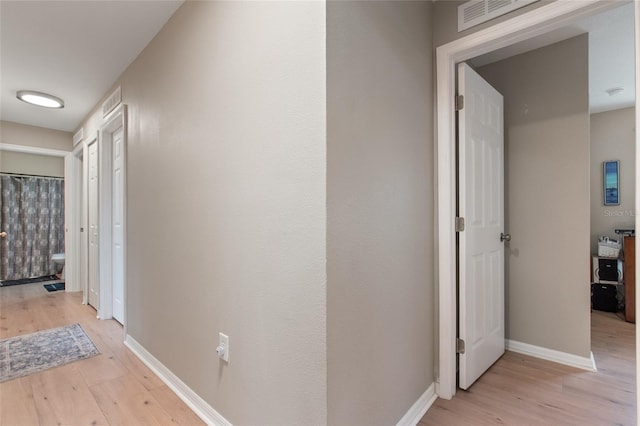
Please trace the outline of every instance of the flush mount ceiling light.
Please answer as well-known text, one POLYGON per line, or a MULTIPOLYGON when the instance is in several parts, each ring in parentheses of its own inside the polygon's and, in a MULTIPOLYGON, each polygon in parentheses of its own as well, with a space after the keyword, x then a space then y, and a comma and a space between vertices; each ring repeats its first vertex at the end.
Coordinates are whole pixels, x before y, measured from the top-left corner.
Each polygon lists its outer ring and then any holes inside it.
POLYGON ((43 107, 50 108, 55 108, 59 109, 64 107, 64 101, 57 97, 44 93, 34 91, 22 90, 17 92, 16 97, 20 100, 27 103, 43 107))
POLYGON ((620 87, 616 87, 608 89, 607 88, 606 92, 609 96, 613 96, 623 91, 624 89, 620 87))

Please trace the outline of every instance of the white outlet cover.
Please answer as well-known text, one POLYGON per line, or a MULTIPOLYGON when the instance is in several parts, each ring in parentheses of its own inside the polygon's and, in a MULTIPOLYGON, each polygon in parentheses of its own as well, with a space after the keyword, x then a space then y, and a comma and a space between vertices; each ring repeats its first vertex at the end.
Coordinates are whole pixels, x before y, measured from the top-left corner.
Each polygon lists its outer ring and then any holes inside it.
POLYGON ((223 333, 219 333, 219 346, 223 346, 224 348, 224 352, 221 358, 223 360, 226 362, 229 362, 229 337, 223 333))

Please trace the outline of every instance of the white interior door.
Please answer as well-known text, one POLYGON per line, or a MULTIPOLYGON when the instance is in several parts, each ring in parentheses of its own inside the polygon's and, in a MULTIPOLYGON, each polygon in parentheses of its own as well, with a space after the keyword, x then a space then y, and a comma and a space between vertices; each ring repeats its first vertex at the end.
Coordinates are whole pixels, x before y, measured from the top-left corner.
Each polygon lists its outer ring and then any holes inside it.
POLYGON ((99 284, 99 231, 98 226, 99 222, 98 171, 98 143, 95 141, 88 145, 87 149, 88 153, 88 220, 89 235, 88 286, 89 292, 88 303, 99 311, 99 295, 100 291, 99 284))
POLYGON ((124 205, 124 187, 123 174, 124 170, 123 141, 123 127, 119 127, 112 134, 112 236, 113 300, 113 318, 123 324, 124 318, 124 305, 123 301, 124 295, 124 255, 123 251, 124 239, 123 225, 124 205))
POLYGON ((458 93, 464 97, 464 105, 459 114, 459 216, 465 220, 464 230, 459 233, 459 338, 464 341, 464 349, 459 358, 459 388, 468 389, 505 351, 504 320, 504 248, 501 236, 504 231, 504 155, 503 100, 501 95, 465 63, 458 65, 458 93))
POLYGON ((100 259, 101 265, 100 278, 101 284, 100 317, 104 319, 113 318, 125 325, 125 276, 126 200, 125 196, 126 178, 126 105, 121 105, 112 111, 99 131, 100 149, 100 171, 99 175, 100 203, 101 208, 99 222, 102 230, 100 244, 101 254, 100 259))

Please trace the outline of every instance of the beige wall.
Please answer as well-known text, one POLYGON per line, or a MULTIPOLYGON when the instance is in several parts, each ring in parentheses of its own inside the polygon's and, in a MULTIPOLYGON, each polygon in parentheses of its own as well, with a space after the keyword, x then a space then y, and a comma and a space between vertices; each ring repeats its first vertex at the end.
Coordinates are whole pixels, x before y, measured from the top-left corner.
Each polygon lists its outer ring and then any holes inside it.
POLYGON ((8 151, 0 150, 0 172, 22 174, 43 176, 64 177, 64 158, 8 151))
MULTIPOLYGON (((325 5, 321 2, 186 2, 120 78, 124 103, 128 104, 127 191, 127 332, 234 425, 271 424, 326 424, 326 120, 325 5), (219 331, 230 335, 230 362, 226 366, 217 359, 215 350, 219 331)), ((85 135, 97 129, 101 119, 94 113, 84 124, 85 135)))
POLYGON ((327 203, 328 225, 327 256, 328 289, 327 304, 328 340, 328 417, 330 425, 395 425, 434 380, 433 356, 434 348, 434 284, 433 219, 434 209, 432 56, 431 31, 431 1, 336 2, 327 5, 327 94, 328 126, 327 203))
POLYGON ((506 210, 507 228, 512 237, 507 254, 507 337, 512 340, 586 357, 590 354, 589 250, 590 227, 588 65, 588 37, 584 35, 477 69, 505 97, 506 155, 506 210))
POLYGON ((434 3, 434 29, 433 33, 434 41, 434 46, 440 46, 449 42, 463 37, 517 16, 523 14, 557 0, 541 0, 521 8, 489 21, 460 32, 458 32, 458 7, 469 0, 436 0, 434 3))
POLYGON ((5 121, 0 121, 0 143, 19 145, 42 148, 66 151, 71 151, 73 147, 73 135, 67 132, 5 121))
POLYGON ((634 228, 636 215, 635 206, 636 197, 635 176, 635 108, 625 108, 591 115, 591 249, 593 254, 597 253, 597 243, 599 236, 607 236, 617 239, 621 238, 614 233, 615 228, 634 228), (603 201, 603 162, 610 160, 620 160, 620 206, 604 206, 603 201))

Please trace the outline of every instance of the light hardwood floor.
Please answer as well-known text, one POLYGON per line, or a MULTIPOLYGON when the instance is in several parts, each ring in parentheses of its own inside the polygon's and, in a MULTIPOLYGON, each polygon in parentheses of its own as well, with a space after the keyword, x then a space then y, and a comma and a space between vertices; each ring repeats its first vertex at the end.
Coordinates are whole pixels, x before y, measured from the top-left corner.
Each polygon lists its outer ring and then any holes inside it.
POLYGON ((41 284, 30 284, 0 288, 0 339, 71 324, 80 323, 101 352, 98 356, 41 372, 0 384, 0 426, 37 425, 204 425, 201 420, 123 344, 123 328, 113 320, 101 321, 96 319, 96 312, 90 307, 81 305, 81 293, 47 292, 41 284))
MULTIPOLYGON (((200 419, 123 345, 123 329, 117 322, 96 320, 94 309, 81 305, 81 294, 60 292, 47 293, 39 283, 0 288, 0 339, 79 322, 101 351, 101 355, 0 384, 0 425, 202 425, 200 419)), ((599 372, 592 373, 508 352, 468 391, 459 391, 452 401, 437 400, 419 425, 457 426, 472 425, 636 425, 634 326, 619 319, 616 315, 594 311, 592 318, 592 346, 599 372)))
POLYGON ((612 313, 592 311, 592 349, 599 372, 593 373, 514 353, 509 351, 495 364, 467 391, 459 391, 452 400, 437 400, 420 422, 420 426, 511 425, 598 425, 618 425, 631 426, 636 425, 635 387, 635 325, 623 321, 612 313))

